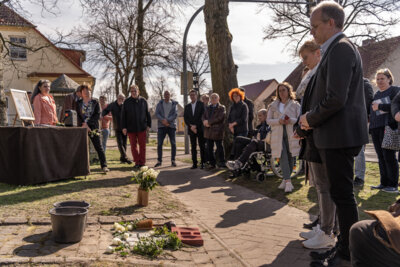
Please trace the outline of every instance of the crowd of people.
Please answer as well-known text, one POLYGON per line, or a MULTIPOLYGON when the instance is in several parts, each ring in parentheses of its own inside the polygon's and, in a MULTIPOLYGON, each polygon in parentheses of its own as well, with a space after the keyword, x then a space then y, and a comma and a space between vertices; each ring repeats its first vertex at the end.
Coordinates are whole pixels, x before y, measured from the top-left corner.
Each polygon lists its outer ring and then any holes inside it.
MULTIPOLYGON (((278 83, 275 99, 270 105, 255 112, 253 102, 246 97, 245 88, 234 88, 229 91, 230 104, 229 110, 219 102, 220 96, 216 93, 202 95, 200 101, 197 90, 189 91, 190 101, 184 108, 184 121, 190 138, 192 161, 192 168, 230 168, 233 177, 238 175, 252 152, 263 151, 278 159, 284 177, 278 188, 288 193, 294 190, 291 178, 295 156, 304 160, 307 178, 317 191, 319 210, 318 220, 304 226, 312 231, 300 233, 304 247, 312 249, 330 248, 326 253, 311 252, 312 266, 340 266, 341 262, 352 259, 354 266, 400 266, 400 242, 394 237, 400 237, 399 201, 389 211, 369 212, 375 220, 358 223, 358 211, 354 193, 354 186, 363 186, 365 177, 365 161, 364 150, 370 134, 378 157, 381 184, 371 187, 387 193, 398 193, 399 166, 396 152, 400 149, 398 128, 400 120, 400 88, 394 85, 394 76, 388 68, 376 71, 376 84, 379 90, 374 94, 370 82, 363 77, 361 57, 356 47, 342 32, 345 16, 343 8, 335 2, 322 2, 313 9, 310 20, 313 39, 304 43, 298 51, 305 67, 300 85, 294 90, 288 82, 278 83), (233 141, 227 146, 222 142, 231 135, 233 141), (254 112, 257 114, 258 124, 253 130, 254 112), (200 162, 198 162, 198 147, 200 151, 200 162)), ((146 165, 146 135, 151 126, 151 119, 147 102, 140 94, 140 90, 136 85, 130 86, 130 98, 120 94, 116 101, 107 105, 105 97, 100 97, 100 102, 92 97, 90 86, 80 85, 74 93, 66 97, 63 110, 76 110, 78 119, 78 125, 87 129, 91 140, 98 154, 103 172, 109 171, 105 154, 107 139, 110 133, 109 126, 112 119, 120 156, 120 162, 132 164, 127 155, 127 137, 130 142, 135 168, 146 165)), ((157 142, 157 168, 163 165, 163 143, 167 134, 171 144, 171 166, 175 167, 178 102, 171 99, 170 91, 166 91, 154 110, 158 121, 157 142)), ((45 124, 54 125, 58 122, 54 100, 50 93, 50 80, 40 80, 31 96, 35 117, 35 124, 45 124)))

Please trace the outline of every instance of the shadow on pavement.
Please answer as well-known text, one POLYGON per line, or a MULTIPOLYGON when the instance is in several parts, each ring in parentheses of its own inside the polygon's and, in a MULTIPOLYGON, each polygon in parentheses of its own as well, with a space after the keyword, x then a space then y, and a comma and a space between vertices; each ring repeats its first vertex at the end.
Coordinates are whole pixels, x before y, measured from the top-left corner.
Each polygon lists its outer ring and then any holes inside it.
POLYGON ((59 244, 53 241, 52 238, 51 231, 38 234, 34 234, 23 238, 23 240, 32 244, 26 244, 14 249, 13 254, 22 257, 35 257, 51 255, 60 250, 72 245, 74 244, 59 244))
POLYGON ((228 211, 221 216, 223 220, 216 225, 217 228, 225 228, 234 226, 251 221, 256 220, 260 220, 275 215, 275 211, 285 206, 285 204, 271 199, 263 198, 256 201, 244 203, 238 206, 237 209, 228 211))
POLYGON ((306 250, 302 245, 300 240, 295 240, 289 242, 281 252, 275 258, 272 263, 268 264, 261 265, 260 267, 285 267, 289 266, 298 267, 306 267, 310 266, 311 259, 308 254, 310 250, 306 250))

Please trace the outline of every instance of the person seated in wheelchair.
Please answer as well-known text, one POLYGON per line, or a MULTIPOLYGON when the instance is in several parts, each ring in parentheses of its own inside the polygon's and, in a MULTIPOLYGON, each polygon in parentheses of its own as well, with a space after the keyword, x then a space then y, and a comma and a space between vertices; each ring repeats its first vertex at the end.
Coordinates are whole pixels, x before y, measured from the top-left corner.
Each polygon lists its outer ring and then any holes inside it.
POLYGON ((267 109, 262 109, 258 111, 258 120, 260 124, 257 126, 253 136, 257 137, 252 139, 245 137, 237 137, 234 143, 235 151, 243 152, 235 159, 237 160, 228 161, 227 166, 233 173, 231 177, 234 177, 238 175, 237 171, 240 170, 247 161, 253 152, 262 151, 266 151, 266 147, 270 147, 265 141, 265 140, 269 131, 271 130, 269 126, 266 121, 267 115, 267 109))

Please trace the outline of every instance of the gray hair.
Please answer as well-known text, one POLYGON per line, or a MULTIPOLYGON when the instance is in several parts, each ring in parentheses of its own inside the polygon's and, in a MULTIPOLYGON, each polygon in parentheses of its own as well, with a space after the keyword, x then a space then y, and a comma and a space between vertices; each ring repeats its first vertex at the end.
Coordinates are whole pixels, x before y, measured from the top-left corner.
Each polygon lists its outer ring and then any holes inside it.
POLYGON ((313 13, 319 10, 321 11, 321 15, 322 21, 326 22, 330 20, 331 19, 333 19, 337 28, 342 29, 343 29, 344 25, 345 15, 343 7, 337 3, 332 1, 324 1, 317 5, 312 11, 312 13, 313 13))
POLYGON ((260 109, 258 112, 259 115, 260 113, 265 116, 267 116, 267 110, 265 109, 260 109))
POLYGON ((123 94, 121 93, 119 94, 118 94, 117 98, 120 97, 126 98, 127 97, 123 94))

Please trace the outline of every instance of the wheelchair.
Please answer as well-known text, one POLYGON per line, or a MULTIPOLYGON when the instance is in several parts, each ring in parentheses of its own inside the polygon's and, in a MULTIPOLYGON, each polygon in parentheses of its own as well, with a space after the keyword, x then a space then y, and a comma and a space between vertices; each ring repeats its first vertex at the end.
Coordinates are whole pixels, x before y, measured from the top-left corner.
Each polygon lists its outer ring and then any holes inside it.
MULTIPOLYGON (((255 180, 259 182, 263 181, 268 177, 272 176, 276 176, 282 178, 283 176, 279 161, 279 158, 272 158, 270 150, 266 149, 266 151, 253 152, 250 156, 247 162, 243 165, 239 171, 241 173, 247 178, 250 178, 252 172, 256 172, 255 180)), ((294 162, 293 169, 291 174, 291 178, 294 178, 303 173, 303 161, 297 157, 293 157, 294 162)))

